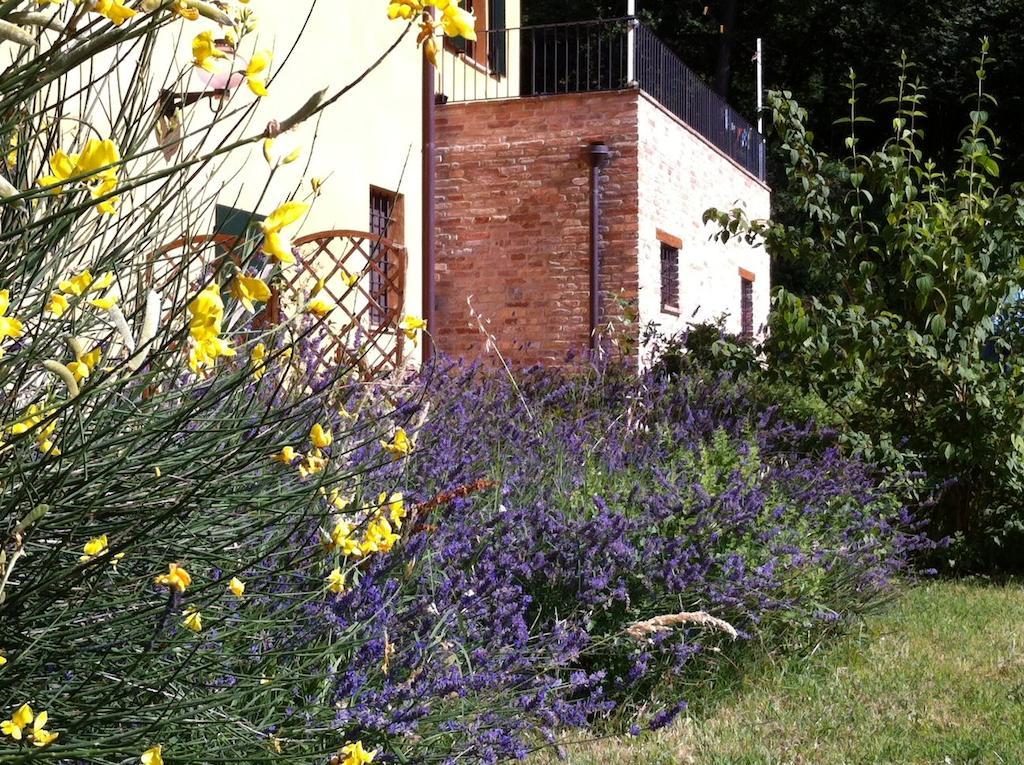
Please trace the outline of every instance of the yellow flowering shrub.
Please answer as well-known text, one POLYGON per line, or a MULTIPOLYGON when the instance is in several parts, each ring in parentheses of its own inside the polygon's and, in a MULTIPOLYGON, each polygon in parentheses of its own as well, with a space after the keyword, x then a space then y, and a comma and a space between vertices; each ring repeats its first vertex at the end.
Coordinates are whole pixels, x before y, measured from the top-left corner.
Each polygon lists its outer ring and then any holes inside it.
MULTIPOLYGON (((324 291, 276 318, 266 309, 297 260, 293 239, 323 184, 320 180, 264 204, 272 213, 252 225, 229 255, 195 256, 191 238, 213 231, 220 168, 230 155, 265 155, 265 180, 304 154, 294 143, 297 128, 333 105, 335 93, 304 93, 302 106, 284 111, 275 80, 288 64, 259 43, 257 0, 8 0, 0 5, 0 35, 13 54, 0 70, 0 349, 0 667, 7 707, 0 711, 0 760, 138 762, 256 761, 278 754, 309 762, 347 739, 331 727, 338 708, 327 697, 303 710, 316 724, 290 717, 279 704, 279 678, 289 678, 309 698, 323 697, 322 679, 345 646, 288 644, 289 631, 310 628, 309 598, 335 602, 358 585, 366 558, 391 554, 402 542, 403 496, 356 480, 348 455, 366 445, 372 467, 408 456, 413 442, 406 432, 374 427, 370 410, 339 415, 329 387, 313 392, 289 384, 304 375, 300 344, 337 308, 324 291), (257 106, 275 117, 262 126, 252 119, 257 106)), ((471 18, 456 5, 431 4, 440 16, 419 21, 439 34, 471 29, 471 18)), ((366 765, 378 756, 380 740, 347 743, 338 755, 346 765, 366 765)), ((408 316, 399 330, 414 339, 426 325, 408 316)), ((356 289, 365 272, 339 277, 356 289)), ((336 382, 353 371, 339 367, 336 382)))

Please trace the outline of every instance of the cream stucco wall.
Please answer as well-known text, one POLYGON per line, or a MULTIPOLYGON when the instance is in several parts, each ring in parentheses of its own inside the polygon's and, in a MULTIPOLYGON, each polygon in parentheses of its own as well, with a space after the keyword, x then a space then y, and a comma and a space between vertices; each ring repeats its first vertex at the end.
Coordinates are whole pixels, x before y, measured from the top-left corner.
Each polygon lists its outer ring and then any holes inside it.
POLYGON ((763 249, 734 240, 725 245, 711 239, 715 226, 702 224, 702 214, 709 208, 730 209, 743 206, 751 218, 768 218, 770 211, 770 189, 734 163, 646 94, 640 93, 638 122, 639 146, 639 283, 638 305, 641 327, 653 323, 669 334, 686 329, 689 323, 712 321, 724 316, 726 330, 735 333, 740 332, 740 268, 753 273, 753 321, 755 333, 759 331, 767 319, 770 301, 769 257, 763 249), (659 229, 682 240, 679 281, 680 305, 679 317, 661 312, 659 229))
MULTIPOLYGON (((219 202, 265 215, 297 189, 305 196, 312 178, 324 179, 322 191, 296 235, 331 229, 369 230, 369 187, 374 186, 404 195, 404 224, 401 236, 408 250, 408 267, 405 311, 420 315, 421 222, 422 218, 421 85, 421 59, 412 30, 386 60, 338 102, 296 131, 297 142, 308 149, 299 161, 281 168, 268 181, 268 168, 258 147, 229 163, 209 181, 222 187, 219 202)), ((278 67, 270 84, 270 95, 261 101, 252 124, 259 127, 274 119, 283 119, 300 107, 313 92, 325 88, 330 96, 365 71, 401 35, 404 25, 386 18, 384 5, 358 0, 290 0, 286 3, 265 1, 252 3, 260 18, 257 47, 273 49, 278 67)))
MULTIPOLYGON (((258 143, 232 152, 203 167, 190 182, 185 202, 176 197, 174 209, 151 196, 164 182, 159 180, 123 194, 119 218, 129 226, 143 208, 160 212, 160 223, 151 225, 154 248, 178 238, 213 233, 214 202, 265 216, 286 199, 310 199, 311 178, 324 180, 309 215, 291 232, 295 237, 330 229, 368 230, 370 186, 403 194, 403 230, 400 237, 409 252, 405 311, 421 314, 420 291, 422 196, 422 54, 415 44, 416 29, 412 27, 385 60, 334 104, 279 142, 304 147, 300 160, 271 172, 258 143)), ((215 101, 205 97, 181 110, 188 137, 176 161, 216 149, 223 141, 259 134, 270 121, 287 119, 320 89, 329 98, 361 75, 404 33, 405 23, 388 20, 384 0, 253 0, 246 6, 258 17, 257 29, 239 43, 237 59, 224 63, 226 72, 241 69, 254 50, 267 49, 273 53, 268 96, 258 100, 238 78, 229 98, 215 101)), ((105 52, 65 78, 61 88, 49 87, 37 99, 49 107, 45 119, 61 124, 61 146, 78 151, 88 137, 107 137, 130 78, 139 78, 140 45, 126 45, 105 52)), ((208 77, 192 65, 191 39, 207 29, 220 38, 225 30, 208 19, 172 21, 156 35, 150 67, 143 74, 150 90, 139 102, 154 103, 161 88, 190 94, 210 89, 208 77)), ((121 171, 127 181, 170 166, 156 151, 156 135, 149 134, 146 155, 121 171)), ((19 52, 10 43, 0 47, 0 56, 9 61, 19 52)), ((115 137, 121 138, 128 131, 119 124, 115 137)))

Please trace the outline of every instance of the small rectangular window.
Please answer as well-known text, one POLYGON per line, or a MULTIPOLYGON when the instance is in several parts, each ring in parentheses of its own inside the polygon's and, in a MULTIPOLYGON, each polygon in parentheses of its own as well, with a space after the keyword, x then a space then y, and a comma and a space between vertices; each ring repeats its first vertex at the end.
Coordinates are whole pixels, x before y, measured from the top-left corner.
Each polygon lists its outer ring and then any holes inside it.
POLYGON ((746 341, 752 340, 754 335, 753 316, 753 280, 741 275, 741 338, 746 341))
MULTIPOLYGON (((214 235, 219 236, 230 236, 236 239, 235 247, 250 238, 262 238, 259 225, 267 217, 250 211, 217 204, 215 208, 215 222, 214 235)), ((258 255, 253 264, 262 267, 265 261, 258 255)), ((218 244, 217 248, 220 255, 224 255, 228 252, 222 245, 218 244)))
MULTIPOLYGON (((217 246, 218 255, 222 258, 229 257, 237 266, 241 267, 241 253, 246 250, 244 245, 246 241, 258 241, 264 237, 259 226, 267 217, 248 210, 217 204, 215 208, 215 225, 214 234, 219 237, 232 237, 235 241, 219 240, 217 246)), ((276 325, 280 320, 280 307, 279 294, 276 288, 272 288, 271 297, 266 303, 264 308, 252 318, 252 328, 263 329, 276 325)), ((256 274, 260 273, 267 264, 267 255, 260 250, 256 250, 247 261, 246 268, 256 274)))
MULTIPOLYGON (((263 236, 259 224, 267 217, 253 212, 216 203, 215 212, 214 236, 225 238, 217 240, 216 251, 220 257, 231 255, 237 264, 239 260, 239 252, 244 248, 240 247, 247 241, 260 240, 263 236), (227 238, 233 238, 233 242, 227 238)), ((266 257, 260 252, 256 252, 250 261, 250 268, 260 269, 266 264, 266 257)))
POLYGON ((661 241, 660 262, 661 312, 679 316, 680 309, 679 282, 679 248, 661 241))
MULTIPOLYGON (((391 264, 387 255, 389 249, 371 241, 370 250, 369 281, 370 307, 369 316, 372 326, 377 327, 386 322, 393 297, 389 290, 391 264)), ((400 243, 402 239, 402 199, 400 195, 371 186, 370 193, 370 233, 377 237, 389 240, 393 243, 400 243)))

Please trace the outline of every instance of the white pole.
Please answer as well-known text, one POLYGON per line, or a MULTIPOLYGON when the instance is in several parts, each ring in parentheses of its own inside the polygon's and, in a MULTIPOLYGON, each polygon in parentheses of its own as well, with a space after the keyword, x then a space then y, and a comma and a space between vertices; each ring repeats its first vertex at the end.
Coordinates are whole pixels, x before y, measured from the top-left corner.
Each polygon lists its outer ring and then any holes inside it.
POLYGON ((756 41, 756 86, 757 92, 756 96, 757 112, 757 122, 758 132, 763 134, 763 117, 762 113, 763 107, 763 67, 762 38, 758 37, 756 41))
POLYGON ((631 87, 636 80, 635 75, 635 56, 636 0, 627 0, 627 14, 628 18, 627 43, 627 60, 626 64, 627 68, 626 75, 627 86, 631 87))

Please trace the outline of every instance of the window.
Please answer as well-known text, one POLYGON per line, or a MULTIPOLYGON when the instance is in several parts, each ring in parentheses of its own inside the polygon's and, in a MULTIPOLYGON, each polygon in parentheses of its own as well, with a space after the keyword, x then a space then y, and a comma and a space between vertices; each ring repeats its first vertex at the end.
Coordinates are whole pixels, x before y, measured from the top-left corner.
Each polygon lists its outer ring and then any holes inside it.
POLYGON ((253 229, 258 229, 260 223, 265 220, 265 216, 256 214, 250 211, 217 204, 215 208, 215 235, 229 235, 237 237, 242 237, 253 233, 253 229))
POLYGON ((477 38, 474 42, 461 37, 445 38, 445 45, 475 62, 481 69, 485 68, 492 75, 503 76, 507 74, 508 63, 507 58, 506 0, 464 0, 463 7, 467 10, 474 13, 476 18, 475 30, 477 38))
MULTIPOLYGON (((222 244, 217 244, 216 249, 219 256, 226 256, 233 250, 237 249, 239 244, 248 240, 259 239, 263 236, 258 225, 267 217, 250 211, 217 204, 215 208, 215 214, 214 235, 234 237, 236 241, 229 248, 222 244)), ((252 260, 252 266, 256 268, 262 268, 266 262, 264 254, 257 253, 252 260)))
MULTIPOLYGON (((478 48, 484 47, 485 36, 480 35, 478 30, 477 41, 468 40, 460 36, 456 37, 450 38, 450 42, 454 49, 463 53, 468 57, 478 61, 482 58, 477 56, 478 48)), ((470 12, 475 12, 474 0, 464 0, 463 7, 470 12)), ((477 27, 479 27, 481 19, 482 13, 477 18, 477 27)))
POLYGON ((740 286, 741 290, 740 297, 741 331, 741 338, 746 341, 752 340, 754 335, 753 316, 753 288, 755 276, 752 272, 740 268, 740 286))
MULTIPOLYGON (((403 208, 401 195, 371 186, 370 193, 370 222, 369 231, 377 238, 383 238, 399 244, 402 240, 402 214, 403 208)), ((389 274, 391 265, 385 251, 376 241, 370 243, 369 292, 371 301, 369 315, 371 324, 377 328, 386 321, 394 296, 389 293, 389 274)))
MULTIPOLYGON (((259 241, 263 236, 259 225, 267 217, 250 211, 217 204, 215 208, 215 223, 214 234, 218 236, 228 236, 236 238, 233 243, 226 245, 222 243, 217 244, 217 255, 222 258, 230 257, 237 266, 241 267, 240 252, 244 249, 238 245, 247 241, 259 241)), ((272 288, 271 296, 263 308, 252 317, 251 326, 255 329, 265 329, 280 323, 280 308, 279 295, 276 288, 272 288)), ((247 268, 258 275, 267 264, 267 257, 260 249, 252 254, 247 263, 247 268)))
POLYGON ((660 243, 660 300, 662 313, 678 316, 680 312, 680 286, 679 281, 680 263, 679 254, 682 247, 682 240, 657 228, 657 238, 660 243))
POLYGON ((661 243, 660 263, 661 307, 661 312, 675 315, 679 315, 679 250, 665 243, 661 243))

